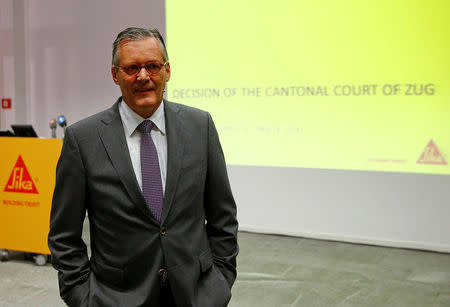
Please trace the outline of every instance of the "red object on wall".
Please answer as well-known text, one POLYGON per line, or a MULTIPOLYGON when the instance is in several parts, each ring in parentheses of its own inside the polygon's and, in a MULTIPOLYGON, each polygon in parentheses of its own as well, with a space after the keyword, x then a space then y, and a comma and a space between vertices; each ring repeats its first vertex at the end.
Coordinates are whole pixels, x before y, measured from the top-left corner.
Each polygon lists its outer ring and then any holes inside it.
POLYGON ((2 102, 1 105, 2 109, 10 109, 11 107, 11 99, 9 98, 2 98, 2 102))

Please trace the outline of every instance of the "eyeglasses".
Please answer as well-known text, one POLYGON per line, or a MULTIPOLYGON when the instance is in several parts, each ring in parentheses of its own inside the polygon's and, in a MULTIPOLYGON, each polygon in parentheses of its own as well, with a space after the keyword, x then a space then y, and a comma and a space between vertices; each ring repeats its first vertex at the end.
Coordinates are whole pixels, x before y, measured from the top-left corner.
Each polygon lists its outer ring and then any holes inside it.
POLYGON ((128 66, 124 66, 124 67, 113 65, 118 69, 120 69, 124 71, 127 75, 132 76, 133 76, 139 73, 143 67, 144 67, 147 72, 152 75, 155 75, 159 73, 162 67, 167 65, 168 61, 167 61, 163 64, 162 64, 158 62, 152 62, 145 64, 142 65, 132 64, 128 66))

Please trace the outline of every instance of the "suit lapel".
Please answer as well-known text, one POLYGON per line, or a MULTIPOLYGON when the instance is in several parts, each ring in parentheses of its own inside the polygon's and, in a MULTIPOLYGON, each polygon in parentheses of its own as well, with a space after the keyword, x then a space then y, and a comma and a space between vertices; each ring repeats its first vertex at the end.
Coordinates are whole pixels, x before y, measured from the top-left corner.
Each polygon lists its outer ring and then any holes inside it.
POLYGON ((99 130, 99 135, 111 161, 128 193, 142 213, 155 223, 158 223, 151 213, 148 207, 140 189, 134 172, 123 127, 118 108, 121 100, 119 99, 109 110, 101 121, 106 125, 99 130))
POLYGON ((167 137, 168 154, 167 161, 167 167, 166 186, 163 204, 162 218, 161 222, 163 224, 170 210, 176 190, 180 173, 184 144, 183 130, 181 120, 179 116, 179 110, 176 105, 166 100, 164 100, 167 137))

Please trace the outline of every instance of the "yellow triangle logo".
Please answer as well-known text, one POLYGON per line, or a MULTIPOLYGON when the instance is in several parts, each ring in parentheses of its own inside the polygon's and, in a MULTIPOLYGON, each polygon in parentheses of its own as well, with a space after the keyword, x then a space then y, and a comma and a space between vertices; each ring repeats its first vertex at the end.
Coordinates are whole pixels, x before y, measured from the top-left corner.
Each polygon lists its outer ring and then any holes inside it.
POLYGON ((419 164, 428 164, 443 165, 447 165, 447 162, 433 141, 434 140, 430 140, 417 162, 419 164))
POLYGON ((36 187, 27 169, 21 156, 19 156, 9 178, 9 179, 4 189, 4 192, 29 193, 38 194, 36 187))

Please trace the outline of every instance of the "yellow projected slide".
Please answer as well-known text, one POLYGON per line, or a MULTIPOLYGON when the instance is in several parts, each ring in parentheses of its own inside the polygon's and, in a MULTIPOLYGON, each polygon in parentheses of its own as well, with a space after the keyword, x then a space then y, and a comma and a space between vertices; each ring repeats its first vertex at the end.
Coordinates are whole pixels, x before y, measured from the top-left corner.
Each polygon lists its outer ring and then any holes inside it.
POLYGON ((228 164, 244 165, 341 169, 441 174, 450 174, 450 2, 446 0, 416 1, 383 0, 373 1, 342 0, 338 1, 236 1, 167 0, 166 4, 167 16, 167 41, 172 73, 168 88, 168 99, 210 111, 217 126, 228 164))

